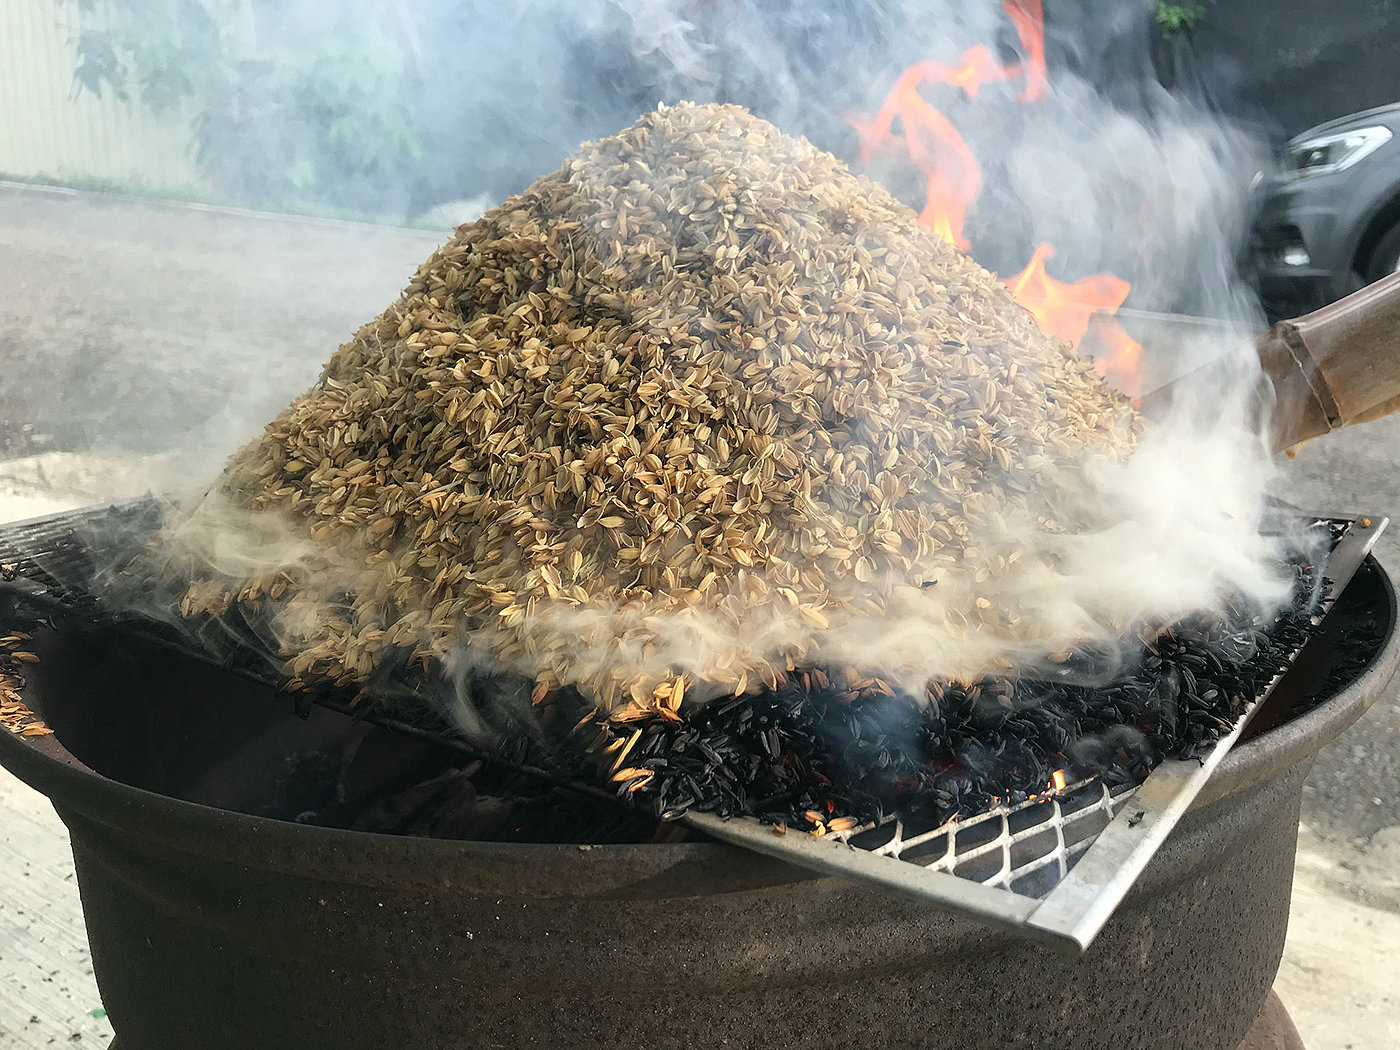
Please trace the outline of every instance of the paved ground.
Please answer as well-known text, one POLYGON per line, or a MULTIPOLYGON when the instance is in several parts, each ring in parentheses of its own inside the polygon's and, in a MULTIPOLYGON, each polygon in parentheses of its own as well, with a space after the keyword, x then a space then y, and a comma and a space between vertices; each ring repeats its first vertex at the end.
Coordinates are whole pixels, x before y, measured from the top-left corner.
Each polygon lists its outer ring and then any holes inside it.
MULTIPOLYGON (((1322 754, 1306 789, 1305 821, 1334 844, 1363 846, 1379 833, 1400 833, 1400 740, 1400 692, 1394 687, 1352 731, 1322 754)), ((1400 414, 1367 425, 1339 432, 1304 448, 1296 459, 1282 468, 1289 485, 1289 497, 1301 505, 1332 511, 1353 511, 1383 514, 1394 519, 1389 532, 1380 539, 1380 558, 1394 572, 1400 564, 1400 414)))
POLYGON ((47 801, 0 769, 0 897, 0 1050, 29 1050, 50 1046, 77 1046, 92 1050, 106 1047, 113 1034, 94 981, 67 835, 47 801))
POLYGON ((0 184, 0 357, 6 370, 0 388, 0 435, 21 448, 147 452, 175 450, 222 451, 262 426, 294 394, 309 385, 337 345, 391 301, 433 247, 447 238, 417 230, 251 216, 215 209, 177 208, 116 197, 0 184))
MULTIPOLYGON (((0 521, 142 490, 174 487, 210 476, 218 460, 310 382, 336 345, 389 302, 441 237, 412 230, 260 217, 0 184, 0 521)), ((1312 1050, 1373 1050, 1400 1045, 1400 738, 1400 703, 1393 689, 1358 726, 1323 754, 1307 787, 1293 929, 1278 987, 1312 1050)), ((104 1029, 85 959, 60 824, 22 788, 0 776, 0 1050, 58 1044, 79 1033, 92 1044, 104 1029), (43 1003, 42 1018, 25 1003, 43 1003)), ((1400 481, 1391 468, 1400 450, 1400 416, 1315 443, 1282 468, 1287 496, 1317 509, 1363 511, 1400 517, 1400 481)), ((1400 566, 1399 523, 1381 547, 1387 565, 1400 566)))

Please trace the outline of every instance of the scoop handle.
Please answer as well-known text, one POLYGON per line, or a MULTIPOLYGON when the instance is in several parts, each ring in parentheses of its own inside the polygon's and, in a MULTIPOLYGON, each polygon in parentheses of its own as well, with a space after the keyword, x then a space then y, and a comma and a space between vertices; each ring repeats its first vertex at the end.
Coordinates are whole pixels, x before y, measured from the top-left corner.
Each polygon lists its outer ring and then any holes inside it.
POLYGON ((1315 312, 1273 325, 1257 341, 1260 360, 1274 387, 1273 442, 1276 451, 1286 450, 1345 425, 1370 421, 1400 410, 1400 273, 1393 274, 1315 312))

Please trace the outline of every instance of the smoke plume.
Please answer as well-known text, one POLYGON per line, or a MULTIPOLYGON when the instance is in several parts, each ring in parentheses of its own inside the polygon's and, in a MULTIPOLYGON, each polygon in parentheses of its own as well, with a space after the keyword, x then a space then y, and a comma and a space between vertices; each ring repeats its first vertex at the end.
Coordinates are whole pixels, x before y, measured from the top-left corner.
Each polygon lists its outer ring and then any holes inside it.
MULTIPOLYGON (((1004 273, 1021 264, 1037 241, 1052 241, 1064 277, 1112 271, 1133 283, 1130 305, 1155 310, 1190 308, 1223 320, 1237 335, 1192 349, 1193 357, 1229 356, 1235 384, 1149 428, 1132 457, 1077 465, 1073 485, 1053 479, 1075 501, 1073 531, 1048 530, 1031 518, 983 525, 982 547, 1019 550, 1022 567, 1013 584, 945 572, 937 581, 906 581, 884 614, 827 629, 795 613, 753 623, 680 616, 640 629, 637 609, 544 610, 532 616, 530 630, 563 641, 571 662, 588 673, 610 660, 635 661, 653 680, 684 673, 700 680, 718 651, 737 648, 776 663, 793 651, 836 664, 893 669, 906 682, 1035 667, 1067 647, 1119 648, 1123 637, 1210 609, 1240 593, 1266 608, 1286 593, 1276 567, 1281 542, 1260 534, 1271 467, 1251 411, 1256 372, 1249 337, 1261 318, 1234 275, 1247 176, 1258 164, 1262 148, 1245 134, 1159 88, 1146 64, 1146 9, 1138 5, 1103 4, 1070 11, 1048 30, 1049 91, 1027 106, 1012 85, 986 85, 975 98, 950 90, 937 104, 969 141, 983 170, 984 188, 969 217, 969 236, 985 264, 1004 273), (1015 645, 975 629, 949 631, 949 611, 978 603, 1022 610, 1030 629, 1015 645), (1094 75, 1113 56, 1111 86, 1094 75)), ((417 40, 426 64, 443 47, 472 55, 466 105, 450 105, 437 93, 424 102, 456 149, 444 148, 439 174, 450 186, 417 187, 420 205, 522 189, 526 174, 550 169, 582 139, 614 131, 658 101, 730 99, 842 156, 854 156, 852 118, 871 112, 906 63, 924 58, 947 61, 977 42, 1010 56, 1019 46, 1001 3, 764 4, 731 2, 693 8, 670 0, 549 4, 527 19, 490 4, 435 11, 444 32, 417 40)), ((290 652, 344 612, 331 596, 357 584, 347 573, 362 552, 326 554, 294 537, 254 543, 246 521, 228 538, 228 516, 203 510, 170 539, 198 556, 204 570, 235 579, 286 576, 317 580, 278 625, 278 643, 290 652)), ((917 208, 918 182, 887 160, 875 173, 917 208)), ((457 653, 457 669, 484 660, 491 649, 488 632, 457 653)), ((532 674, 539 666, 506 664, 507 669, 532 674)), ((1172 362, 1175 373, 1198 362, 1172 362)))

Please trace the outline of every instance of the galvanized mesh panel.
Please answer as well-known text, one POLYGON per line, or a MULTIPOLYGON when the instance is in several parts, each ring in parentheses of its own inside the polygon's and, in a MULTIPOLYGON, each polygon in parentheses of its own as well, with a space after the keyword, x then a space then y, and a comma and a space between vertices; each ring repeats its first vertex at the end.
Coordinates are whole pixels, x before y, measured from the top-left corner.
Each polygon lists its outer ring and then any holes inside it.
MULTIPOLYGON (((1082 949, 1089 944, 1241 734, 1256 710, 1287 675, 1285 668, 1249 706, 1233 728, 1200 760, 1169 760, 1160 764, 1141 786, 1112 792, 1097 779, 1073 785, 1055 794, 927 828, 910 827, 898 818, 820 837, 802 832, 777 833, 769 826, 748 818, 725 820, 706 814, 690 814, 686 819, 712 836, 821 871, 878 882, 922 897, 947 908, 1043 937, 1071 942, 1082 949)), ((1358 517, 1347 523, 1325 566, 1326 590, 1313 622, 1316 626, 1325 617, 1388 522, 1383 518, 1358 517)), ((1290 665, 1306 646, 1306 642, 1290 655, 1290 665)))
POLYGON ((986 885, 1035 896, 1052 889, 1134 792, 1134 788, 1121 788, 1116 795, 1096 779, 1071 785, 1055 797, 1030 800, 1011 807, 999 807, 975 816, 923 830, 895 816, 877 824, 829 834, 832 839, 869 853, 916 863, 928 870, 945 872, 986 885))

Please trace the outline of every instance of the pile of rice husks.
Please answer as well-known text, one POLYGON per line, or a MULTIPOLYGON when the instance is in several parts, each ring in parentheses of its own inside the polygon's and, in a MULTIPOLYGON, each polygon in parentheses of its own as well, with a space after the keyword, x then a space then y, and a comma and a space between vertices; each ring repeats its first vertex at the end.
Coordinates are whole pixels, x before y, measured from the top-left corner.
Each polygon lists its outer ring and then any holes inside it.
POLYGON ((993 275, 916 223, 914 212, 828 155, 733 106, 683 104, 650 113, 624 132, 596 143, 456 235, 422 265, 401 297, 336 352, 321 379, 231 461, 214 494, 241 510, 278 513, 318 554, 242 573, 206 573, 185 598, 186 614, 253 606, 275 611, 283 653, 298 680, 364 681, 387 656, 525 671, 541 693, 570 684, 618 716, 675 712, 683 697, 744 692, 835 655, 855 675, 903 674, 946 641, 949 671, 973 675, 996 665, 997 653, 1040 641, 1043 625, 997 584, 1018 574, 1026 526, 1053 533, 1082 480, 1075 463, 1128 450, 1138 425, 1130 407, 1061 342, 1046 336, 993 275), (882 623, 920 604, 923 630, 861 663, 850 640, 880 638, 882 623))

